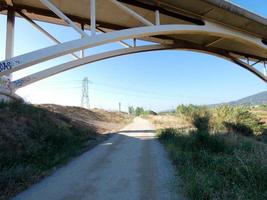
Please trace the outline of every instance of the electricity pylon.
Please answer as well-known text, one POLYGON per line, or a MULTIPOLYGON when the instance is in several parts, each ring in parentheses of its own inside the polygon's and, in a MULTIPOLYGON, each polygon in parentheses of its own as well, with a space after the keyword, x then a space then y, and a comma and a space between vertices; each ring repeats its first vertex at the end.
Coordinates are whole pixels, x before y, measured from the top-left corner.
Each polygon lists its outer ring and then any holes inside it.
POLYGON ((82 92, 81 107, 83 107, 88 109, 90 108, 89 99, 89 81, 87 77, 85 77, 82 82, 82 92))

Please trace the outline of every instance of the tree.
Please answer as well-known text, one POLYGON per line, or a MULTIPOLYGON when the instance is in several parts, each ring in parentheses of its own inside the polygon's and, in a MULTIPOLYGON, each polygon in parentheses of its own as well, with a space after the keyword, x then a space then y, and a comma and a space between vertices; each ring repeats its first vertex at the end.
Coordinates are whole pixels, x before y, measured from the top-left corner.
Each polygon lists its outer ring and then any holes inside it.
POLYGON ((138 116, 139 116, 145 113, 144 109, 141 107, 137 107, 135 110, 135 115, 138 116))
POLYGON ((135 113, 135 110, 133 106, 129 106, 128 109, 128 113, 132 115, 136 114, 135 113))

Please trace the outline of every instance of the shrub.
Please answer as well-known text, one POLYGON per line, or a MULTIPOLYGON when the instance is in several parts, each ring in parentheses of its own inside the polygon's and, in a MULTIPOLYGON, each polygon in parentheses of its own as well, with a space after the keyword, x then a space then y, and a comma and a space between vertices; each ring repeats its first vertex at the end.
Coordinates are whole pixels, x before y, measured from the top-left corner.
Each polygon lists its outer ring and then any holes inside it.
POLYGON ((163 129, 158 132, 160 132, 159 137, 161 139, 166 141, 167 140, 171 140, 175 137, 176 131, 176 129, 170 128, 166 129, 163 129))
POLYGON ((209 131, 209 127, 210 115, 208 111, 207 110, 202 108, 202 109, 197 110, 194 114, 193 112, 192 121, 193 125, 196 127, 199 132, 207 132, 209 131))
POLYGON ((192 118, 194 114, 195 113, 199 111, 199 109, 200 109, 202 108, 191 104, 187 106, 182 104, 183 105, 178 106, 176 110, 177 114, 178 114, 183 117, 190 119, 192 119, 192 118))
POLYGON ((137 107, 135 110, 135 115, 138 116, 142 115, 146 112, 145 111, 142 107, 137 107))
POLYGON ((233 120, 234 107, 232 106, 225 105, 221 106, 216 106, 216 107, 211 109, 212 117, 212 118, 211 122, 210 127, 213 133, 214 132, 226 132, 225 123, 232 122, 233 120))
POLYGON ((204 132, 209 130, 210 113, 209 112, 207 108, 198 106, 191 105, 187 106, 183 105, 181 105, 177 107, 177 114, 183 117, 187 120, 193 125, 200 131, 204 131, 204 132))
POLYGON ((214 108, 209 108, 198 106, 191 105, 187 106, 183 105, 177 106, 177 114, 183 117, 187 120, 199 130, 202 131, 206 131, 210 130, 210 132, 214 133, 223 132, 221 133, 230 132, 242 134, 246 136, 255 135, 260 135, 264 130, 264 125, 257 116, 250 111, 249 107, 241 106, 228 106, 230 105, 217 106, 214 108))
POLYGON ((134 108, 133 106, 129 106, 128 109, 128 113, 136 116, 146 115, 150 114, 150 111, 146 111, 143 107, 138 107, 134 108))
POLYGON ((223 105, 225 106, 220 106, 213 109, 212 110, 212 121, 210 126, 213 132, 233 132, 241 134, 248 136, 253 134, 258 135, 262 133, 264 129, 263 123, 260 120, 256 115, 251 112, 250 112, 249 108, 242 106, 233 106, 223 105))
POLYGON ((135 108, 133 106, 129 106, 128 109, 128 113, 132 115, 136 114, 135 113, 135 108))

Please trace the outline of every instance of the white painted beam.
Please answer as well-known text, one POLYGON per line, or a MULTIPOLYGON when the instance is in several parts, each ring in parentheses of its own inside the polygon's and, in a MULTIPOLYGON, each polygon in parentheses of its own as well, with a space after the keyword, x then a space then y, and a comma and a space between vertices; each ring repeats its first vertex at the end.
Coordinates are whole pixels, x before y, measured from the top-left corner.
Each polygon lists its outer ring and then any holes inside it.
MULTIPOLYGON (((118 43, 127 48, 133 47, 127 43, 123 41, 119 41, 116 43, 118 43)), ((98 31, 102 33, 106 33, 106 32, 99 28, 97 28, 98 31)))
MULTIPOLYGON (((25 77, 12 82, 11 87, 15 90, 26 86, 33 83, 49 77, 80 66, 101 60, 113 57, 142 52, 159 50, 174 49, 188 50, 207 53, 226 59, 235 63, 251 71, 262 79, 266 82, 266 74, 265 77, 257 70, 248 65, 244 62, 237 59, 231 53, 229 57, 223 54, 220 54, 217 52, 208 51, 208 49, 202 49, 193 47, 195 46, 186 45, 182 45, 175 46, 177 45, 170 46, 160 45, 147 45, 139 47, 135 47, 124 49, 115 50, 94 55, 86 57, 82 59, 73 61, 59 65, 25 77)), ((266 67, 264 64, 265 71, 266 73, 266 67)))
MULTIPOLYGON (((45 35, 50 39, 56 43, 56 44, 60 44, 62 43, 58 40, 44 29, 31 19, 28 16, 23 13, 19 11, 16 12, 27 21, 34 27, 39 31, 45 35)), ((75 59, 78 59, 81 58, 74 53, 72 53, 72 57, 75 59)))
POLYGON ((234 54, 230 53, 229 52, 229 56, 232 61, 237 64, 246 69, 250 71, 266 82, 267 82, 267 77, 262 73, 260 71, 253 67, 249 64, 241 60, 234 57, 234 54))
POLYGON ((232 39, 238 41, 254 48, 258 48, 266 51, 267 47, 261 41, 261 39, 241 32, 238 32, 220 25, 206 22, 206 26, 188 25, 171 25, 149 26, 134 28, 111 32, 103 34, 96 35, 93 40, 88 37, 67 42, 57 45, 49 47, 19 56, 15 57, 11 59, 0 62, 0 76, 7 74, 50 59, 71 53, 82 49, 89 48, 117 41, 135 38, 142 38, 148 36, 164 35, 175 34, 187 34, 206 35, 206 34, 232 39))
POLYGON ((225 38, 221 38, 217 39, 214 41, 206 45, 206 47, 209 47, 214 45, 218 43, 219 42, 223 41, 224 39, 225 38))
POLYGON ((22 78, 12 82, 11 87, 15 90, 26 86, 33 83, 49 77, 80 66, 91 63, 101 60, 114 57, 130 54, 148 51, 162 50, 171 47, 160 45, 145 45, 145 46, 115 50, 98 54, 90 56, 85 57, 81 59, 62 64, 56 66, 36 73, 22 78))
POLYGON ((73 28, 84 37, 88 37, 88 35, 73 22, 62 12, 48 0, 39 0, 52 11, 60 18, 66 22, 67 24, 73 28))

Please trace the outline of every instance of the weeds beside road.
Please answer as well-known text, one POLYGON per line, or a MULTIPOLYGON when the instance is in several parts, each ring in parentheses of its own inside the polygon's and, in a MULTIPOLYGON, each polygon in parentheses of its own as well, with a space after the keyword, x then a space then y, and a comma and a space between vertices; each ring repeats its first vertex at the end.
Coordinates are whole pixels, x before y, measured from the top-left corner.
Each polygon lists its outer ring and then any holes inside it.
POLYGON ((177 169, 177 173, 182 179, 184 183, 184 189, 189 199, 196 200, 263 200, 267 199, 267 150, 266 139, 263 137, 266 131, 265 126, 248 108, 242 107, 234 107, 226 106, 209 109, 201 107, 192 106, 188 107, 178 107, 177 117, 186 118, 196 129, 186 132, 180 129, 173 129, 171 128, 159 130, 159 139, 165 146, 169 153, 170 157, 177 169))
POLYGON ((210 135, 207 133, 194 132, 186 134, 173 129, 167 129, 160 132, 159 139, 166 147, 174 164, 177 168, 178 175, 181 176, 184 182, 184 188, 186 193, 190 199, 199 200, 221 199, 234 200, 238 199, 243 200, 263 200, 267 199, 267 149, 265 144, 243 136, 231 135, 210 135))

